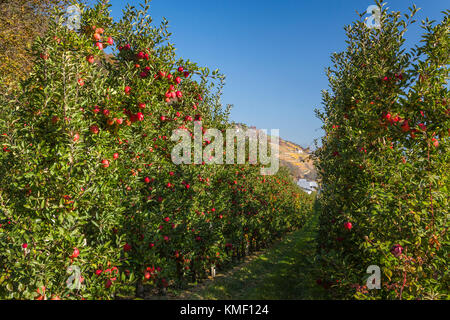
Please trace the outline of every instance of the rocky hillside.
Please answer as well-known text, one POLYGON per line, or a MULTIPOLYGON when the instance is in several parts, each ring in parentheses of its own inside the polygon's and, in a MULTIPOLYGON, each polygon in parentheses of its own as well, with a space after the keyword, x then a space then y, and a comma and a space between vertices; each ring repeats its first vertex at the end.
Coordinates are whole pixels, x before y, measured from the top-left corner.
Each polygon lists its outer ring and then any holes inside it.
POLYGON ((290 169, 290 170, 293 175, 297 180, 303 178, 309 180, 315 180, 317 175, 313 163, 312 159, 310 157, 310 149, 305 149, 298 145, 292 142, 280 138, 280 148, 279 152, 280 156, 280 165, 284 166, 290 169))
MULTIPOLYGON (((296 180, 300 179, 315 180, 317 175, 312 159, 310 158, 311 152, 307 147, 306 149, 292 142, 285 140, 280 137, 279 141, 280 145, 279 150, 280 161, 280 165, 288 168, 291 172, 293 176, 296 180)), ((249 128, 256 129, 255 127, 251 127, 241 124, 237 124, 238 127, 245 128, 249 128)))

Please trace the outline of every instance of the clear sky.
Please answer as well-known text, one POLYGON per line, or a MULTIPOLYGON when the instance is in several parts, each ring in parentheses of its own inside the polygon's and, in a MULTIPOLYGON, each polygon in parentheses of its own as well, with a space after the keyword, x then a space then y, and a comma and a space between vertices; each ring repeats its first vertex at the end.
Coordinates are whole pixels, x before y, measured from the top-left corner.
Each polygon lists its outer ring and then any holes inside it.
MULTIPOLYGON (((375 2, 368 0, 207 0, 153 0, 149 9, 155 24, 159 24, 163 16, 169 20, 169 30, 173 33, 172 38, 179 56, 196 62, 200 65, 207 66, 212 70, 218 68, 227 76, 222 102, 234 105, 231 116, 232 120, 265 129, 279 129, 281 137, 306 147, 312 145, 314 139, 322 136, 321 123, 314 115, 314 108, 321 106, 321 90, 328 86, 324 70, 330 63, 330 54, 345 49, 345 36, 343 27, 357 19, 356 11, 362 12, 375 2)), ((420 21, 426 17, 440 21, 443 16, 442 11, 450 8, 450 0, 390 0, 387 6, 392 10, 408 13, 407 8, 414 3, 421 8, 417 16, 418 23, 406 34, 409 43, 417 42, 420 36, 420 21)), ((115 19, 119 19, 127 2, 136 6, 141 0, 110 0, 112 13, 115 19)))

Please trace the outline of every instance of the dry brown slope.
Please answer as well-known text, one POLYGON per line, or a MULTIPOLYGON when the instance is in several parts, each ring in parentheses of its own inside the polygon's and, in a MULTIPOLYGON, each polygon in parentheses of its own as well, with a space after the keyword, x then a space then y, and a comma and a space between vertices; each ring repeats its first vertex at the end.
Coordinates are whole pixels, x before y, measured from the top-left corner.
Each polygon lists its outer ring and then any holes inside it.
MULTIPOLYGON (((296 180, 300 179, 315 180, 317 176, 316 171, 311 158, 311 153, 308 148, 304 148, 299 145, 289 141, 285 140, 280 137, 279 142, 279 153, 280 165, 288 168, 296 180)), ((256 129, 255 127, 250 127, 243 124, 236 124, 236 126, 243 128, 247 128, 256 129)))
POLYGON ((280 161, 280 165, 287 167, 291 172, 296 179, 300 179, 302 178, 310 180, 316 180, 316 170, 315 170, 309 149, 305 149, 298 145, 292 142, 280 138, 280 145, 279 149, 280 161))

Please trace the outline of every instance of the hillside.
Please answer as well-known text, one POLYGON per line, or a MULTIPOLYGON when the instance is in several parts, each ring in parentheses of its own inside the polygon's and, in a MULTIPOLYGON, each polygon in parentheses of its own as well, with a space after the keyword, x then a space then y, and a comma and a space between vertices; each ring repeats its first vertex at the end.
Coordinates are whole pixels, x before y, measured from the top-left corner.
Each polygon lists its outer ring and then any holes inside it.
MULTIPOLYGON (((292 142, 285 140, 280 137, 279 141, 280 147, 279 146, 280 165, 288 168, 296 180, 300 179, 315 180, 317 176, 315 168, 312 160, 310 156, 311 154, 310 150, 292 142)), ((256 129, 255 127, 250 127, 244 124, 236 124, 238 127, 256 129)))
POLYGON ((280 137, 280 165, 287 167, 293 175, 297 180, 303 178, 309 180, 315 180, 317 175, 313 163, 312 159, 310 157, 310 149, 305 149, 298 145, 292 142, 285 140, 280 137))

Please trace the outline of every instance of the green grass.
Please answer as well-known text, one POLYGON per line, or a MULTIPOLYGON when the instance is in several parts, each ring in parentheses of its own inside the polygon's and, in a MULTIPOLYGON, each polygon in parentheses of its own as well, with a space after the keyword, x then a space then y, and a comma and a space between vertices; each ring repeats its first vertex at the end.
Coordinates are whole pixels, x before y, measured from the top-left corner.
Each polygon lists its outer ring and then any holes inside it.
POLYGON ((318 217, 314 215, 302 229, 287 235, 285 239, 265 251, 254 259, 234 269, 230 272, 189 291, 184 292, 175 297, 179 299, 216 299, 220 300, 233 299, 245 300, 256 299, 274 300, 283 299, 326 299, 326 291, 316 284, 316 277, 315 273, 316 267, 314 260, 315 252, 315 236, 317 231, 318 217))

